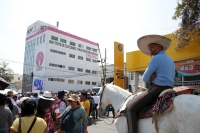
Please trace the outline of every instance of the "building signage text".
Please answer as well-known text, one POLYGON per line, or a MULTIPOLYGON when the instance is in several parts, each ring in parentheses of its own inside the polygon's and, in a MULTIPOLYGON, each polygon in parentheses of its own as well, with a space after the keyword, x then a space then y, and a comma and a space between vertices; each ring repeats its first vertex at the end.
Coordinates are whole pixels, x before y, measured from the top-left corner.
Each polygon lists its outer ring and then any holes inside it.
POLYGON ((68 45, 64 43, 58 42, 53 40, 49 40, 49 43, 61 46, 63 46, 63 47, 75 50, 79 50, 78 51, 90 54, 98 56, 98 54, 93 52, 89 51, 79 48, 73 47, 75 46, 68 45))
POLYGON ((86 52, 86 57, 89 58, 95 59, 98 60, 98 57, 94 55, 88 54, 86 52))

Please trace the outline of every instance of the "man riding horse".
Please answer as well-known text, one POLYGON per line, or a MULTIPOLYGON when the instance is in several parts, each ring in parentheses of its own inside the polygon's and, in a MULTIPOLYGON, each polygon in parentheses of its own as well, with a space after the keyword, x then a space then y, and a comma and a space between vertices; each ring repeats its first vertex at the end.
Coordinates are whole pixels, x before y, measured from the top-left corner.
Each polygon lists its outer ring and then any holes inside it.
POLYGON ((165 52, 169 47, 171 43, 171 40, 163 36, 157 35, 147 35, 138 39, 137 44, 138 44, 138 48, 144 53, 148 55, 153 56, 152 57, 148 66, 146 70, 143 75, 143 81, 146 82, 151 82, 151 86, 148 88, 149 89, 140 95, 143 95, 138 98, 126 108, 127 119, 128 127, 128 133, 137 133, 138 126, 137 125, 138 121, 137 114, 140 109, 152 103, 159 95, 162 91, 166 89, 173 88, 174 81, 175 75, 175 66, 174 62, 165 52))

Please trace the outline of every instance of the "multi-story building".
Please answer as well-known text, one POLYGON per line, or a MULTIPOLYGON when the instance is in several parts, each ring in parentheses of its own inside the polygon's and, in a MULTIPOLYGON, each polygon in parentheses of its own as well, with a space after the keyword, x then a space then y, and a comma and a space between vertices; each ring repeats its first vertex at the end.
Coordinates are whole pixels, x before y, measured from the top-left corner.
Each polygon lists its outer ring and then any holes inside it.
POLYGON ((98 71, 99 67, 97 62, 98 58, 98 44, 94 42, 88 40, 66 32, 59 30, 57 25, 57 27, 41 21, 37 21, 28 27, 27 31, 25 52, 24 57, 23 80, 23 88, 22 86, 24 92, 28 91, 32 91, 39 90, 39 91, 50 90, 56 92, 60 90, 77 90, 90 89, 94 86, 98 86, 98 71))

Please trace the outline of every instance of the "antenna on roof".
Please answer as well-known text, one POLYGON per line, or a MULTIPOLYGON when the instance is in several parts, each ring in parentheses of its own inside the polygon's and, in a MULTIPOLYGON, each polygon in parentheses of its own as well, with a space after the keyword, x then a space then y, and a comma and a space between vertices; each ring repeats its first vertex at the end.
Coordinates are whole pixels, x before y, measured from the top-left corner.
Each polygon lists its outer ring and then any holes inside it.
POLYGON ((59 27, 59 21, 57 21, 57 27, 59 27))

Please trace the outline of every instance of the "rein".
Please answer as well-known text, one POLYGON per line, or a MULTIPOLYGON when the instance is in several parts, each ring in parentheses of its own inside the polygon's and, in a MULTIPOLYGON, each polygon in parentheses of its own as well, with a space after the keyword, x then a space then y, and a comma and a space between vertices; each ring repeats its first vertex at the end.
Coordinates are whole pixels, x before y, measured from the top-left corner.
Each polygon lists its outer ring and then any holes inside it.
MULTIPOLYGON (((102 98, 103 94, 104 91, 106 86, 107 86, 107 84, 103 86, 102 91, 100 95, 99 109, 100 112, 100 109, 102 113, 102 109, 103 110, 101 106, 102 102, 102 98)), ((108 125, 112 125, 114 122, 114 117, 112 121, 110 124, 108 123, 103 119, 104 122, 108 125)))
MULTIPOLYGON (((103 110, 101 106, 102 102, 102 98, 103 94, 104 91, 106 86, 107 86, 107 84, 103 86, 102 91, 100 95, 99 109, 100 112, 100 109, 102 113, 102 109, 103 110)), ((118 113, 125 103, 128 98, 132 95, 133 95, 133 93, 128 96, 126 98, 120 108, 117 112, 118 113)), ((108 125, 112 125, 114 123, 114 119, 118 117, 119 116, 121 115, 118 115, 114 118, 113 118, 112 122, 110 124, 108 123, 103 119, 104 122, 108 125)), ((135 94, 135 93, 134 92, 134 94, 135 94)), ((108 118, 108 117, 107 116, 107 118, 108 118)))

